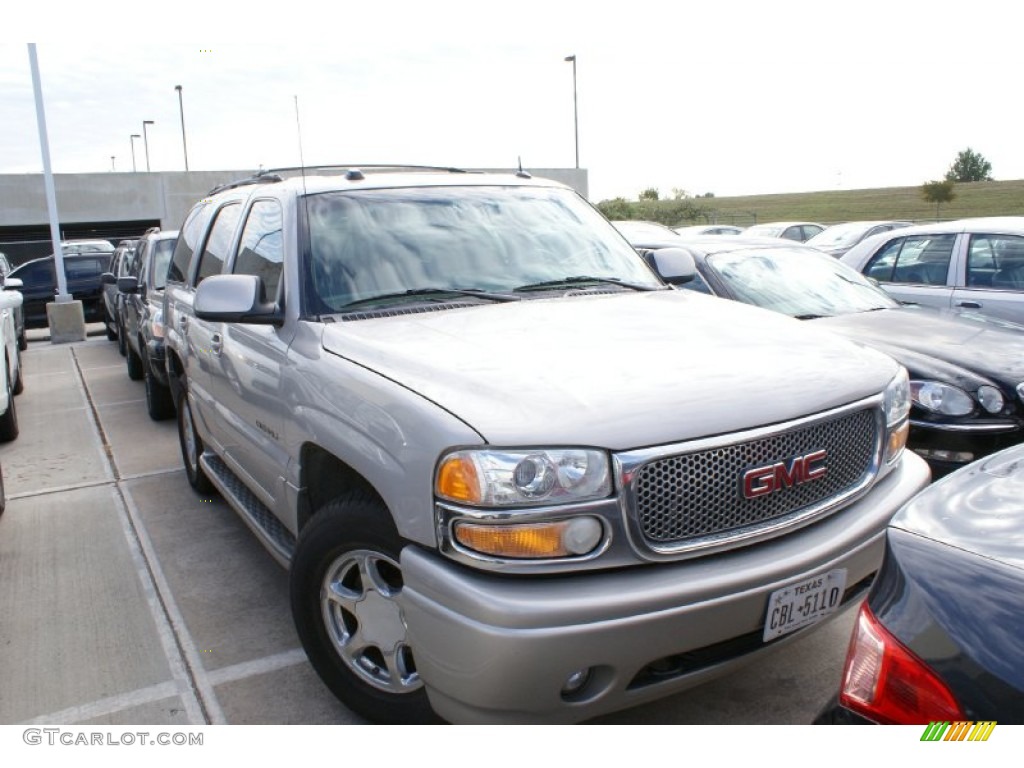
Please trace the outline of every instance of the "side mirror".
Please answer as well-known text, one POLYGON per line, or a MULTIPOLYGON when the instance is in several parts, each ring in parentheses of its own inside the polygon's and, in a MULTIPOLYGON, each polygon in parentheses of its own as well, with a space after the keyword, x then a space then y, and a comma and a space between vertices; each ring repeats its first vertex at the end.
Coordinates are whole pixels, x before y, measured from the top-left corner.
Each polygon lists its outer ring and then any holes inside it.
POLYGON ((6 278, 3 282, 3 286, 2 286, 4 290, 19 290, 23 288, 23 281, 18 278, 6 278))
POLYGON ((696 273, 695 263, 692 255, 686 249, 675 247, 668 247, 647 251, 645 258, 650 267, 667 283, 671 285, 682 285, 693 280, 696 273))
POLYGON ((100 280, 103 285, 116 285, 117 281, 116 277, 113 273, 109 272, 105 272, 100 275, 100 280))
POLYGON ((133 276, 124 276, 117 278, 116 282, 119 292, 127 294, 136 294, 140 293, 140 288, 137 277, 133 276))
POLYGON ((214 322, 229 322, 276 325, 283 325, 283 317, 279 309, 272 303, 259 301, 262 291, 262 280, 256 275, 214 275, 204 279, 197 288, 193 306, 196 317, 202 320, 214 322))

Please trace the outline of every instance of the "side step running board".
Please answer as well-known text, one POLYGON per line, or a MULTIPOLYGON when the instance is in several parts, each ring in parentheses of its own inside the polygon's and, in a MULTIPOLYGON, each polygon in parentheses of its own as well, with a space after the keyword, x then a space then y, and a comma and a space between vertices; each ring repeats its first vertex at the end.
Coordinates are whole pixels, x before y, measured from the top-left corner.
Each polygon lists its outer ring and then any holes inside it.
POLYGON ((224 498, 241 516, 243 520, 261 540, 271 553, 286 568, 291 561, 296 545, 296 538, 250 490, 246 487, 223 461, 215 455, 205 452, 200 456, 200 462, 208 477, 224 498))

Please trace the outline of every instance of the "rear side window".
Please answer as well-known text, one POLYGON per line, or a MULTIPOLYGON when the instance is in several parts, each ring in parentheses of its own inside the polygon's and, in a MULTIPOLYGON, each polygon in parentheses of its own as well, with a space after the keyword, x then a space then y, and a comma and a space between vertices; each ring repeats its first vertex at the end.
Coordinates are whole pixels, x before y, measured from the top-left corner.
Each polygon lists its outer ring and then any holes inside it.
POLYGON ((241 205, 237 203, 231 203, 221 208, 216 215, 199 262, 198 273, 195 281, 196 287, 207 277, 221 273, 235 228, 241 214, 241 205))
POLYGON ((234 274, 254 275, 261 278, 263 293, 261 301, 275 300, 277 296, 283 261, 282 212, 279 203, 274 200, 258 200, 253 205, 246 220, 233 270, 234 274))
POLYGON ((993 288, 1013 288, 1017 287, 1012 277, 1018 270, 1024 270, 1024 238, 1008 235, 977 234, 971 236, 968 252, 967 275, 967 283, 968 287, 993 288))
POLYGON ((191 259, 209 220, 212 210, 212 206, 205 202, 193 207, 182 226, 167 275, 167 282, 185 283, 188 275, 191 259))
POLYGON ((894 239, 884 246, 868 264, 865 274, 882 282, 928 285, 945 285, 956 234, 940 234, 938 235, 921 235, 894 239))

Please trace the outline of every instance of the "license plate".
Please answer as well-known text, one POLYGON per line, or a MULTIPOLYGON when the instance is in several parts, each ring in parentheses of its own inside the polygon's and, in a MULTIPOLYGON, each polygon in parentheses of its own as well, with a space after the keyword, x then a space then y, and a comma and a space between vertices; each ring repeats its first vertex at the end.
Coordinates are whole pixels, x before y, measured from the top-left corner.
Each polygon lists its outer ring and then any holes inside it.
POLYGON ((835 612, 839 608, 845 588, 846 576, 846 569, 837 569, 826 573, 816 575, 775 591, 769 597, 763 636, 764 643, 815 623, 835 612))

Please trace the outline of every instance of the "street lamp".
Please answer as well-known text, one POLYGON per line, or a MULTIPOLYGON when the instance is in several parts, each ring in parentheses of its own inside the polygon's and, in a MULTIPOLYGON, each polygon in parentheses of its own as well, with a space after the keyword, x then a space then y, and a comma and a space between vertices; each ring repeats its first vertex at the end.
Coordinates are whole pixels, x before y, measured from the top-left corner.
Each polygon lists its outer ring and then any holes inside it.
POLYGON ((565 62, 572 62, 573 74, 573 89, 574 111, 575 145, 575 151, 576 167, 578 170, 580 166, 579 161, 578 123, 577 90, 577 82, 576 55, 565 56, 565 62))
POLYGON ((116 171, 115 160, 115 156, 111 156, 112 167, 111 170, 112 172, 116 171))
POLYGON ((187 152, 187 148, 183 110, 182 91, 182 85, 177 85, 174 87, 178 94, 182 133, 183 143, 183 148, 186 172, 189 170, 187 152))
POLYGON ((137 172, 134 145, 134 140, 142 136, 135 134, 130 135, 132 155, 133 167, 133 172, 137 172))
POLYGON ((143 120, 143 133, 146 162, 147 172, 150 172, 150 167, 148 149, 148 135, 145 126, 155 124, 153 120, 143 120))

